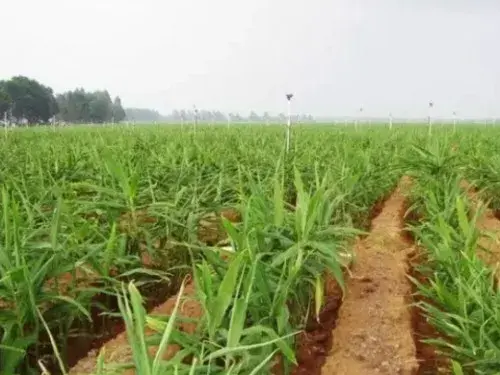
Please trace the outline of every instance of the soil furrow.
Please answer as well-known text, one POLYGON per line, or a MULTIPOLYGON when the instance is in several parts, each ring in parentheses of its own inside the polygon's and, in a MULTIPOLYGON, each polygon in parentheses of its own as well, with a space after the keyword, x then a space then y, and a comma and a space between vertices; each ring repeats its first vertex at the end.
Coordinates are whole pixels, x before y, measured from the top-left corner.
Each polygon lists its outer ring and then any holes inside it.
MULTIPOLYGON (((132 351, 128 340, 127 333, 124 331, 115 338, 109 341, 99 350, 95 350, 91 352, 74 366, 69 373, 71 375, 85 375, 94 373, 96 368, 99 351, 104 349, 104 362, 108 364, 119 365, 127 364, 133 362, 132 351)), ((178 312, 178 319, 184 318, 189 321, 192 319, 198 320, 202 318, 203 311, 198 301, 194 298, 196 292, 193 282, 188 282, 185 287, 178 312)), ((168 316, 172 314, 176 303, 177 295, 171 297, 164 303, 152 310, 149 315, 168 316)), ((179 330, 189 333, 194 333, 197 325, 191 322, 180 323, 180 322, 175 324, 179 330)), ((169 344, 163 356, 164 359, 172 358, 181 348, 176 344, 169 344)), ((122 375, 132 375, 136 374, 135 368, 121 372, 122 375)), ((145 331, 146 337, 155 333, 148 328, 145 331)), ((150 350, 152 355, 156 354, 157 347, 151 347, 150 350)))
POLYGON ((372 222, 371 230, 368 236, 358 240, 355 246, 355 260, 351 270, 353 275, 347 280, 346 295, 340 309, 336 327, 333 332, 333 345, 322 371, 323 375, 414 374, 418 367, 415 344, 412 333, 412 314, 407 304, 412 292, 410 282, 407 277, 408 267, 407 257, 413 252, 414 248, 403 232, 404 226, 403 218, 405 198, 402 193, 409 183, 409 179, 403 178, 397 188, 385 203, 380 213, 372 222))
MULTIPOLYGON (((100 350, 104 348, 104 362, 108 364, 118 365, 128 364, 133 362, 132 352, 126 331, 122 330, 116 337, 108 341, 98 350, 92 350, 71 369, 69 375, 84 375, 93 373, 96 367, 98 357, 100 350)), ((186 284, 179 308, 176 324, 176 328, 187 333, 194 333, 197 327, 196 322, 202 318, 203 313, 203 309, 201 305, 196 299, 196 291, 194 283, 190 281, 186 284), (187 320, 183 323, 181 320, 187 320)), ((240 214, 234 209, 225 209, 220 211, 218 216, 216 213, 211 213, 202 218, 199 223, 198 239, 203 242, 213 244, 220 242, 226 238, 226 233, 222 230, 221 217, 224 217, 232 222, 237 222, 241 220, 240 214)), ((174 309, 178 294, 172 296, 149 312, 149 315, 170 316, 174 309)), ((169 344, 163 355, 163 359, 167 360, 171 358, 181 349, 179 345, 175 344, 169 344)), ((120 373, 123 375, 132 375, 136 374, 135 369, 130 369, 120 373)), ((149 336, 155 333, 146 327, 145 332, 145 336, 149 336)), ((158 347, 149 347, 151 354, 155 355, 158 347)))
MULTIPOLYGON (((434 345, 425 342, 423 340, 443 338, 427 319, 426 315, 419 305, 421 303, 427 303, 432 305, 433 301, 425 297, 420 294, 417 285, 412 283, 412 289, 413 295, 409 302, 412 306, 412 320, 413 336, 415 344, 418 363, 418 368, 414 375, 427 375, 448 374, 450 366, 449 359, 440 353, 434 345)), ((425 255, 421 249, 416 249, 415 253, 408 259, 410 274, 415 280, 424 285, 428 285, 428 280, 426 275, 419 271, 418 267, 426 262, 425 255)))

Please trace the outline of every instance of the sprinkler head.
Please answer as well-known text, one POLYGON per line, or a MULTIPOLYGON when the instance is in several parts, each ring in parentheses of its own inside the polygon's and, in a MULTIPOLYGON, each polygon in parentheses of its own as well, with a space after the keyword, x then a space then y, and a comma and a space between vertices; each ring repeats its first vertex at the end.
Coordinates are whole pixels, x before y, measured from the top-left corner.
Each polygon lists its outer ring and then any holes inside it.
POLYGON ((289 102, 293 97, 293 94, 286 94, 286 97, 289 102))

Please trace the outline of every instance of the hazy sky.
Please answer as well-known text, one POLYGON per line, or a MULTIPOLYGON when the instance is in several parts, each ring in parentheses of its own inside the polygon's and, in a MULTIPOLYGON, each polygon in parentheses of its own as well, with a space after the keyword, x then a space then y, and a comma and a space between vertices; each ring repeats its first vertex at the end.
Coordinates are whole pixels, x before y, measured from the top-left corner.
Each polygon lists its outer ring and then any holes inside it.
POLYGON ((447 115, 456 110, 463 116, 500 116, 500 0, 306 0, 95 0, 2 0, 0 30, 0 79, 15 75, 25 75, 38 79, 58 92, 81 86, 87 89, 108 89, 112 95, 120 95, 125 106, 150 107, 166 113, 175 108, 190 108, 194 103, 200 108, 246 113, 250 110, 278 112, 286 111, 285 92, 295 92, 293 111, 324 115, 353 115, 363 105, 366 115, 384 116, 391 110, 395 116, 426 116, 429 99, 435 101, 435 115, 447 115))

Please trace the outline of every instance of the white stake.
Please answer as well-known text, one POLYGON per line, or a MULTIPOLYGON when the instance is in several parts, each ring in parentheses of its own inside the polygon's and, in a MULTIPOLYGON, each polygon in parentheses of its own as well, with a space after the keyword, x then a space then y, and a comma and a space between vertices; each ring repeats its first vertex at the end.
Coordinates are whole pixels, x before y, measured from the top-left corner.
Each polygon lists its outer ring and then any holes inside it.
POLYGON ((454 111, 453 114, 453 132, 455 132, 456 131, 457 117, 456 111, 454 111))
POLYGON ((392 130, 393 124, 393 120, 392 113, 389 113, 389 129, 392 130))
POLYGON ((291 122, 291 99, 293 98, 293 94, 286 94, 286 96, 288 103, 288 114, 287 123, 286 142, 286 152, 288 153, 290 145, 291 122))
POLYGON ((432 119, 431 115, 432 109, 434 105, 433 101, 429 102, 428 123, 428 135, 431 136, 432 128, 432 119))

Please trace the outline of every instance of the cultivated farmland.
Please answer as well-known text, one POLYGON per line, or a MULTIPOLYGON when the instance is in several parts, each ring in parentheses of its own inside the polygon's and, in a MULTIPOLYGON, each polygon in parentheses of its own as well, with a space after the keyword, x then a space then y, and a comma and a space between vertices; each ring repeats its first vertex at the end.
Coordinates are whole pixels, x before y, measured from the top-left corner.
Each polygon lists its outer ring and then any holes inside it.
POLYGON ((430 137, 425 127, 396 126, 391 130, 383 126, 353 128, 305 125, 293 129, 290 153, 284 154, 284 128, 272 126, 204 127, 196 129, 168 126, 44 128, 7 130, 0 139, 0 336, 0 374, 10 374, 208 374, 500 374, 500 295, 498 287, 500 183, 500 130, 493 127, 436 127, 430 137))

